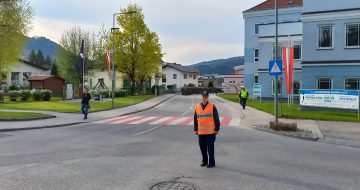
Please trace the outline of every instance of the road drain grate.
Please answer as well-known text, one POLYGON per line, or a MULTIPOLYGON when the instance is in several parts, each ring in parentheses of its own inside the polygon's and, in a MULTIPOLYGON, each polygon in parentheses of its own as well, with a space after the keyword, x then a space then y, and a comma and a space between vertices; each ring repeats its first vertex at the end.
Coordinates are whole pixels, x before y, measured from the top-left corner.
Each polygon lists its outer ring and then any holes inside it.
POLYGON ((185 182, 173 181, 170 181, 166 182, 162 182, 155 185, 150 188, 150 190, 198 190, 194 184, 187 183, 185 182))

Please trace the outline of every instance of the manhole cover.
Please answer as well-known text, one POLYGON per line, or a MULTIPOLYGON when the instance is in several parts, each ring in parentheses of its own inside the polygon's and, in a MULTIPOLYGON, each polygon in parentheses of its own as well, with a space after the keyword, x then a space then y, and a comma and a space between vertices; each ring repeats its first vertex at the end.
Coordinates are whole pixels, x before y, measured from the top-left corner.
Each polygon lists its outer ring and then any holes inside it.
POLYGON ((196 186, 192 184, 184 182, 173 181, 171 182, 163 182, 155 185, 150 188, 150 190, 197 190, 196 186))

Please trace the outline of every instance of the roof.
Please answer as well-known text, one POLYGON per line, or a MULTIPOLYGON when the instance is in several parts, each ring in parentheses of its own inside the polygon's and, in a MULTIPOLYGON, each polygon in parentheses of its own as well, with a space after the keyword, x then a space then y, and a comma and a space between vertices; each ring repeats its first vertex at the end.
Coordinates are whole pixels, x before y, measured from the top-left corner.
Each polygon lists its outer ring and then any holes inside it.
POLYGON ((182 66, 181 64, 171 63, 166 63, 163 67, 163 68, 168 66, 177 70, 182 71, 180 72, 196 73, 201 73, 198 70, 189 66, 182 66))
MULTIPOLYGON (((245 11, 246 12, 256 11, 267 10, 275 9, 275 0, 267 0, 245 11)), ((278 0, 279 4, 278 8, 285 8, 298 7, 303 6, 303 0, 278 0)))
POLYGON ((32 77, 28 80, 31 81, 41 81, 51 78, 57 78, 61 80, 65 81, 65 80, 59 77, 52 75, 40 75, 32 77))
POLYGON ((40 69, 46 71, 50 70, 49 69, 38 65, 32 63, 21 59, 19 59, 19 61, 30 66, 40 69))

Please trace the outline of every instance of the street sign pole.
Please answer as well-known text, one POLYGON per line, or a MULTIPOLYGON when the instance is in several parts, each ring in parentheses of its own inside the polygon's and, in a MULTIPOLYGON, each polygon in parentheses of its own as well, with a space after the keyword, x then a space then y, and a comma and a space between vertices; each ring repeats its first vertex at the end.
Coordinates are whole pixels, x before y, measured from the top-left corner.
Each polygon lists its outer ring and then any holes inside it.
MULTIPOLYGON (((275 34, 275 58, 277 61, 278 57, 278 0, 275 0, 275 34)), ((278 92, 277 94, 278 88, 278 77, 276 74, 275 78, 274 91, 274 108, 275 118, 275 122, 278 123, 278 92)))

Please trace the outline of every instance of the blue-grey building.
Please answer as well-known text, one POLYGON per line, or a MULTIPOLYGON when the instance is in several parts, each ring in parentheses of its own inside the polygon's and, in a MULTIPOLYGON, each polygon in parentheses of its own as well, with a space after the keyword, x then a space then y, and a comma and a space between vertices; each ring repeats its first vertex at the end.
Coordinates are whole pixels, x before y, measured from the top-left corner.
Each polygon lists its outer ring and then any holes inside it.
MULTIPOLYGON (((279 0, 279 49, 290 44, 295 48, 294 85, 293 83, 294 94, 298 94, 298 89, 359 89, 360 85, 360 0, 279 0)), ((275 0, 268 0, 243 12, 245 23, 245 86, 251 92, 254 84, 262 84, 262 97, 272 99, 274 94, 273 89, 273 78, 268 75, 268 61, 274 59, 275 39, 275 27, 274 23, 275 19, 275 10, 274 8, 275 0)), ((283 97, 286 97, 285 82, 283 75, 279 81, 283 97)))
POLYGON ((302 21, 303 23, 303 57, 302 66, 303 80, 302 88, 307 89, 359 89, 360 84, 360 0, 326 0, 326 4, 323 0, 304 0, 302 21))
MULTIPOLYGON (((268 61, 275 59, 275 0, 268 0, 250 9, 243 12, 245 23, 245 86, 252 95, 252 89, 255 84, 260 84, 262 87, 262 97, 272 99, 274 94, 274 80, 269 74, 268 61)), ((301 71, 303 31, 301 19, 303 0, 281 0, 279 3, 279 45, 278 49, 280 58, 281 60, 281 48, 292 44, 295 48, 294 82, 294 92, 297 93, 301 83, 301 71)), ((286 98, 286 86, 283 76, 278 80, 280 88, 278 90, 278 94, 282 94, 286 98)))

